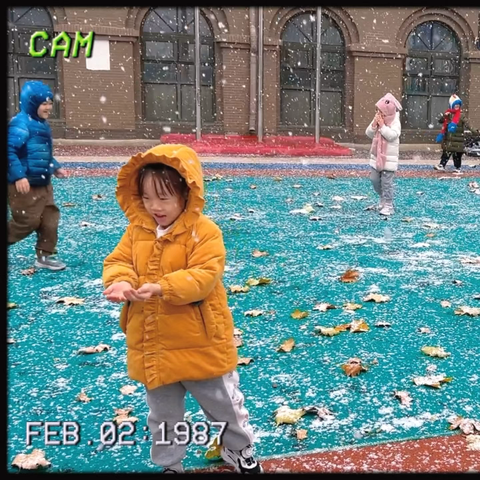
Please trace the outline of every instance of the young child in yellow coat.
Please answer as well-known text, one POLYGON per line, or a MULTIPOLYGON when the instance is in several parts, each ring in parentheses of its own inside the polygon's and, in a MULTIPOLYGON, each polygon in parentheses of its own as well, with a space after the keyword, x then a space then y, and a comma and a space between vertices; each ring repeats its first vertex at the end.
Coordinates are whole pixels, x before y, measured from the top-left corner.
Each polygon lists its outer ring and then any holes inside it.
POLYGON ((183 473, 182 463, 189 441, 200 445, 208 435, 202 434, 203 425, 185 423, 185 396, 187 391, 196 399, 212 426, 221 430, 221 456, 228 463, 233 465, 238 473, 263 473, 262 467, 253 455, 252 446, 254 437, 239 385, 239 376, 236 370, 237 354, 233 333, 234 325, 222 279, 226 253, 220 228, 202 213, 204 198, 203 176, 200 162, 192 148, 181 145, 160 145, 136 155, 119 171, 116 196, 130 223, 115 249, 104 260, 103 279, 106 298, 113 302, 124 302, 119 323, 126 336, 128 373, 131 378, 146 385, 149 413, 147 423, 152 436, 151 459, 167 473, 183 473))

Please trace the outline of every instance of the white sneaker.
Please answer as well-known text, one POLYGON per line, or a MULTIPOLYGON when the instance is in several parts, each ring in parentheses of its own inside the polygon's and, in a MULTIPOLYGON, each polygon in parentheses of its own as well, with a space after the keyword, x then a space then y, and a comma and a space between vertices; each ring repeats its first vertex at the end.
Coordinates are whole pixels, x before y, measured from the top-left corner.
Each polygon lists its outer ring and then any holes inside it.
POLYGON ((383 208, 383 205, 384 204, 381 203, 372 205, 366 207, 365 210, 370 211, 368 210, 379 211, 383 208))
POLYGON ((433 168, 440 171, 445 171, 445 167, 443 165, 439 164, 438 165, 434 165, 434 167, 433 168))
POLYGON ((228 449, 222 446, 221 452, 221 456, 225 462, 229 464, 234 466, 237 473, 248 474, 253 474, 264 473, 263 469, 261 466, 253 456, 253 450, 251 445, 248 446, 238 451, 228 449))
POLYGON ((387 205, 385 205, 379 212, 380 215, 389 216, 393 214, 394 214, 394 210, 393 206, 387 205))
POLYGON ((459 175, 463 174, 463 172, 459 169, 454 169, 453 173, 459 175))
POLYGON ((43 268, 51 270, 56 271, 62 270, 66 268, 66 264, 58 260, 53 259, 49 256, 42 256, 35 261, 34 266, 37 268, 43 268))

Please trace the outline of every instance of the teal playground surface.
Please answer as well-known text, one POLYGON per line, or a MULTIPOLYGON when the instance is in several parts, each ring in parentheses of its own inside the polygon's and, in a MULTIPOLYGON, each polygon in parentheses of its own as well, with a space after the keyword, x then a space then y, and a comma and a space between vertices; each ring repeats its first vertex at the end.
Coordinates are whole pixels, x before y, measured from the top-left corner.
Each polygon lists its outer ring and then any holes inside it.
MULTIPOLYGON (((267 277, 272 283, 251 287, 247 293, 228 294, 236 327, 243 331, 239 357, 251 357, 253 362, 238 367, 243 394, 257 438, 256 451, 260 458, 306 453, 311 451, 452 434, 447 420, 458 415, 480 420, 480 371, 478 367, 480 317, 454 314, 460 306, 479 307, 480 281, 480 196, 471 193, 468 178, 443 181, 432 178, 396 178, 396 214, 387 220, 364 208, 377 202, 368 178, 285 177, 279 182, 274 177, 229 175, 206 183, 206 213, 222 228, 227 251, 224 286, 244 285, 249 278, 267 277), (332 414, 324 418, 307 413, 295 424, 276 425, 273 412, 284 404, 293 409, 309 406, 326 407, 332 414), (345 331, 333 337, 320 335, 314 326, 332 327, 362 318, 370 328, 365 333, 345 331), (453 379, 436 388, 414 384, 413 377, 442 374, 453 379), (349 378, 340 366, 353 357, 359 357, 369 370, 349 378), (430 357, 420 352, 423 346, 443 347, 450 355, 445 358, 430 357), (366 302, 362 299, 371 292, 391 296, 387 303, 366 302), (357 282, 345 283, 338 279, 349 268, 361 273, 357 282), (413 399, 410 406, 402 405, 394 391, 407 391, 413 399), (276 350, 287 338, 295 339, 295 347, 289 353, 276 350), (334 304, 336 308, 321 312, 313 308, 320 302, 334 304), (299 441, 294 433, 297 428, 308 430, 307 438, 299 441), (353 312, 342 307, 349 301, 363 306, 353 312), (309 316, 296 320, 290 314, 298 308, 309 316), (268 252, 268 256, 252 257, 255 249, 268 252), (251 310, 262 310, 259 316, 244 315, 251 310)), ((20 273, 33 265, 34 235, 8 250, 8 301, 18 305, 8 311, 8 416, 7 459, 9 472, 18 470, 10 465, 15 455, 41 448, 51 463, 50 472, 158 472, 149 455, 150 441, 146 427, 147 408, 144 387, 127 377, 125 340, 118 324, 120 306, 105 301, 101 279, 103 259, 116 245, 128 224, 115 199, 116 177, 54 179, 56 201, 62 211, 58 246, 59 256, 69 267, 61 272, 39 271, 30 276, 20 273), (35 427, 40 433, 26 446, 26 422, 71 421, 81 426, 77 445, 45 445, 44 427, 35 427), (113 421, 116 408, 128 408, 137 419, 135 432, 128 437, 135 445, 121 445, 119 432, 113 446, 100 443, 102 424, 113 421), (93 354, 78 354, 79 348, 107 344, 111 349, 93 354), (55 302, 62 297, 80 297, 84 302, 75 306, 55 302), (120 388, 129 384, 138 387, 131 395, 121 394, 120 388), (86 403, 75 400, 82 391, 92 400, 86 403)), ((206 446, 190 444, 184 467, 197 468, 213 465, 205 458, 206 446)), ((192 423, 206 419, 195 401, 187 396, 187 420, 192 423)))

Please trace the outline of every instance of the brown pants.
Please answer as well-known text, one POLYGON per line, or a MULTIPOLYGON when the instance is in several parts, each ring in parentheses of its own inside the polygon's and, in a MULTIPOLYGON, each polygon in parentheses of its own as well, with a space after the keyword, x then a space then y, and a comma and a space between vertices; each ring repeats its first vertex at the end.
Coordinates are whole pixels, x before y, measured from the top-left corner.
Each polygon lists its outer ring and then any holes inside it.
POLYGON ((14 184, 8 184, 8 197, 12 218, 8 223, 8 244, 13 244, 25 238, 35 231, 37 235, 36 249, 38 254, 45 254, 49 255, 53 253, 57 244, 58 236, 58 228, 60 212, 54 201, 52 185, 44 186, 30 186, 30 191, 26 194, 22 194, 17 191, 14 184))

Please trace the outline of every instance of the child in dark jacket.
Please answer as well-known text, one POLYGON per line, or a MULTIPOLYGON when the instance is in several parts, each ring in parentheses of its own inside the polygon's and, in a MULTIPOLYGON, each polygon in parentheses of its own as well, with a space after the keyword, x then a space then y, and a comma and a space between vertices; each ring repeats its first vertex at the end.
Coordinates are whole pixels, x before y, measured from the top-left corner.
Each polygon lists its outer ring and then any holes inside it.
POLYGON ((467 120, 462 111, 462 100, 455 94, 449 98, 449 107, 438 120, 442 125, 441 131, 436 138, 436 142, 442 144, 442 155, 439 164, 433 167, 437 170, 444 171, 450 157, 453 156, 453 160, 455 169, 455 173, 461 173, 462 156, 464 152, 464 142, 467 131, 471 130, 467 120))
POLYGON ((60 212, 54 201, 51 176, 54 175, 59 178, 64 178, 66 174, 52 154, 53 150, 52 133, 47 121, 53 106, 53 95, 49 87, 40 81, 27 81, 20 92, 20 112, 12 118, 8 126, 8 169, 7 173, 8 189, 8 200, 12 217, 8 224, 8 246, 25 238, 35 231, 37 235, 36 249, 37 255, 35 267, 53 270, 61 270, 66 267, 65 263, 51 257, 56 250, 60 212))

